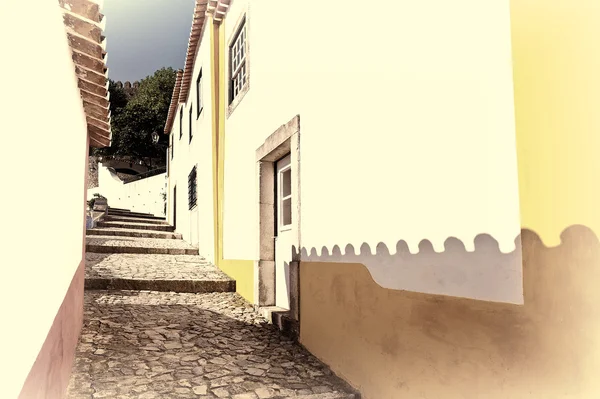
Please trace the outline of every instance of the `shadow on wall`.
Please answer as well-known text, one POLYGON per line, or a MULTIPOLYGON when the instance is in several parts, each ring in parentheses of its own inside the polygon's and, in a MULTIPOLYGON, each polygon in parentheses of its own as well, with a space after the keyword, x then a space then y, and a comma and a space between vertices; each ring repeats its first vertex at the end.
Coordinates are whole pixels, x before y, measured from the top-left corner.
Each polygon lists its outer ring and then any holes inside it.
POLYGON ((365 399, 406 397, 447 398, 600 398, 600 383, 596 379, 600 367, 600 243, 594 232, 585 226, 573 225, 562 232, 560 246, 547 248, 535 232, 523 229, 521 233, 524 277, 524 306, 487 302, 385 289, 374 283, 366 268, 360 264, 323 263, 318 261, 302 261, 300 269, 301 342, 362 392, 365 399))
POLYGON ((384 288, 434 294, 463 297, 491 301, 523 304, 521 235, 515 239, 515 250, 508 253, 501 253, 498 241, 488 234, 480 234, 474 238, 475 251, 471 252, 467 251, 464 244, 458 238, 450 237, 444 242, 445 252, 435 252, 432 243, 428 240, 422 240, 419 245, 419 252, 415 254, 410 252, 407 242, 403 240, 397 242, 394 255, 392 254, 385 243, 378 243, 374 254, 368 243, 363 243, 358 254, 352 245, 346 245, 343 253, 337 244, 330 250, 323 246, 319 255, 314 247, 308 252, 307 248, 302 248, 299 255, 295 247, 291 248, 293 259, 311 262, 360 263, 366 266, 375 282, 384 288))

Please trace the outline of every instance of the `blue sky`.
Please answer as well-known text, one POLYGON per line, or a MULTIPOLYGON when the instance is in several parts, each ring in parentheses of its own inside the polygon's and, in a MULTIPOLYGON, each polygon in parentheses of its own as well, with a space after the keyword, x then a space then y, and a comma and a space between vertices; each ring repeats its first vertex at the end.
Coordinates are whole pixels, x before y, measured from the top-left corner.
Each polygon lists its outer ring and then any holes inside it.
POLYGON ((192 20, 195 0, 105 0, 102 11, 106 18, 105 36, 107 37, 107 56, 109 72, 109 78, 118 81, 136 81, 154 73, 154 71, 163 67, 183 68, 192 20))

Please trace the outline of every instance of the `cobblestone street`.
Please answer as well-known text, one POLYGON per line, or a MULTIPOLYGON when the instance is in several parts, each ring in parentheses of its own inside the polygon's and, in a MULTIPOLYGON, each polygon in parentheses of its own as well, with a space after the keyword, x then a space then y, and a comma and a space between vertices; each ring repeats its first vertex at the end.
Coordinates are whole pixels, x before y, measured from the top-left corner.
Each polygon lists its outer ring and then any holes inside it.
POLYGON ((180 254, 177 250, 193 248, 179 238, 164 232, 165 224, 149 223, 140 230, 131 230, 132 226, 113 227, 132 218, 114 214, 109 218, 111 225, 98 223, 99 228, 88 230, 86 262, 86 288, 84 302, 84 321, 68 391, 67 399, 86 399, 109 398, 121 399, 206 398, 260 399, 273 398, 320 399, 350 399, 355 398, 343 381, 332 374, 329 368, 263 318, 251 305, 235 292, 235 282, 200 255, 180 254), (109 232, 118 231, 118 236, 107 236, 109 232), (160 250, 170 250, 165 254, 156 254, 160 250), (128 253, 134 247, 137 253, 128 253))
POLYGON ((350 398, 339 381, 327 368, 301 347, 283 336, 262 318, 237 293, 213 293, 205 294, 165 293, 142 291, 90 291, 85 294, 85 320, 68 395, 68 399, 83 398, 239 398, 350 398))

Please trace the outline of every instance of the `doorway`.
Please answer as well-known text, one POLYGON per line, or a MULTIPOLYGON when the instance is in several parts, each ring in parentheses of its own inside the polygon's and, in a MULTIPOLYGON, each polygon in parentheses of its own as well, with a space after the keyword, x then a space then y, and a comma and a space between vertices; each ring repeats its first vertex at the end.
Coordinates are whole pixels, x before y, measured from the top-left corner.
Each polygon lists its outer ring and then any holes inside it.
POLYGON ((293 220, 292 214, 291 155, 289 154, 282 159, 276 162, 276 187, 277 187, 275 204, 276 212, 275 218, 276 222, 275 255, 275 283, 276 306, 286 309, 290 309, 290 263, 292 260, 292 248, 293 242, 292 238, 293 220))
POLYGON ((177 200, 176 191, 176 186, 174 186, 173 195, 173 226, 175 230, 176 228, 176 214, 177 216, 176 209, 177 200))
POLYGON ((254 303, 260 307, 276 306, 290 311, 294 318, 298 321, 299 307, 298 273, 300 258, 300 225, 301 221, 300 180, 300 117, 297 115, 272 133, 256 151, 258 194, 259 226, 258 258, 255 262, 255 270, 254 303))

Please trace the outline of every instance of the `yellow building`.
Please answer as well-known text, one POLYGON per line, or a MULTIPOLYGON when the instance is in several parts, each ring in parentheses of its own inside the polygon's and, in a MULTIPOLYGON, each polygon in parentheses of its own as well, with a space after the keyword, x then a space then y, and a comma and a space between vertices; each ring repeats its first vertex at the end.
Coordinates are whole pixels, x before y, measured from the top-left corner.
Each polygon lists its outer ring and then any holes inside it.
POLYGON ((185 68, 178 76, 165 133, 170 134, 168 219, 208 258, 236 280, 238 293, 259 307, 281 310, 303 344, 369 399, 408 397, 447 398, 596 398, 594 372, 600 366, 598 300, 600 214, 596 209, 600 171, 597 104, 600 54, 591 40, 598 32, 599 6, 591 0, 537 2, 532 0, 482 2, 472 0, 421 2, 384 0, 367 8, 363 2, 197 0, 185 68))

